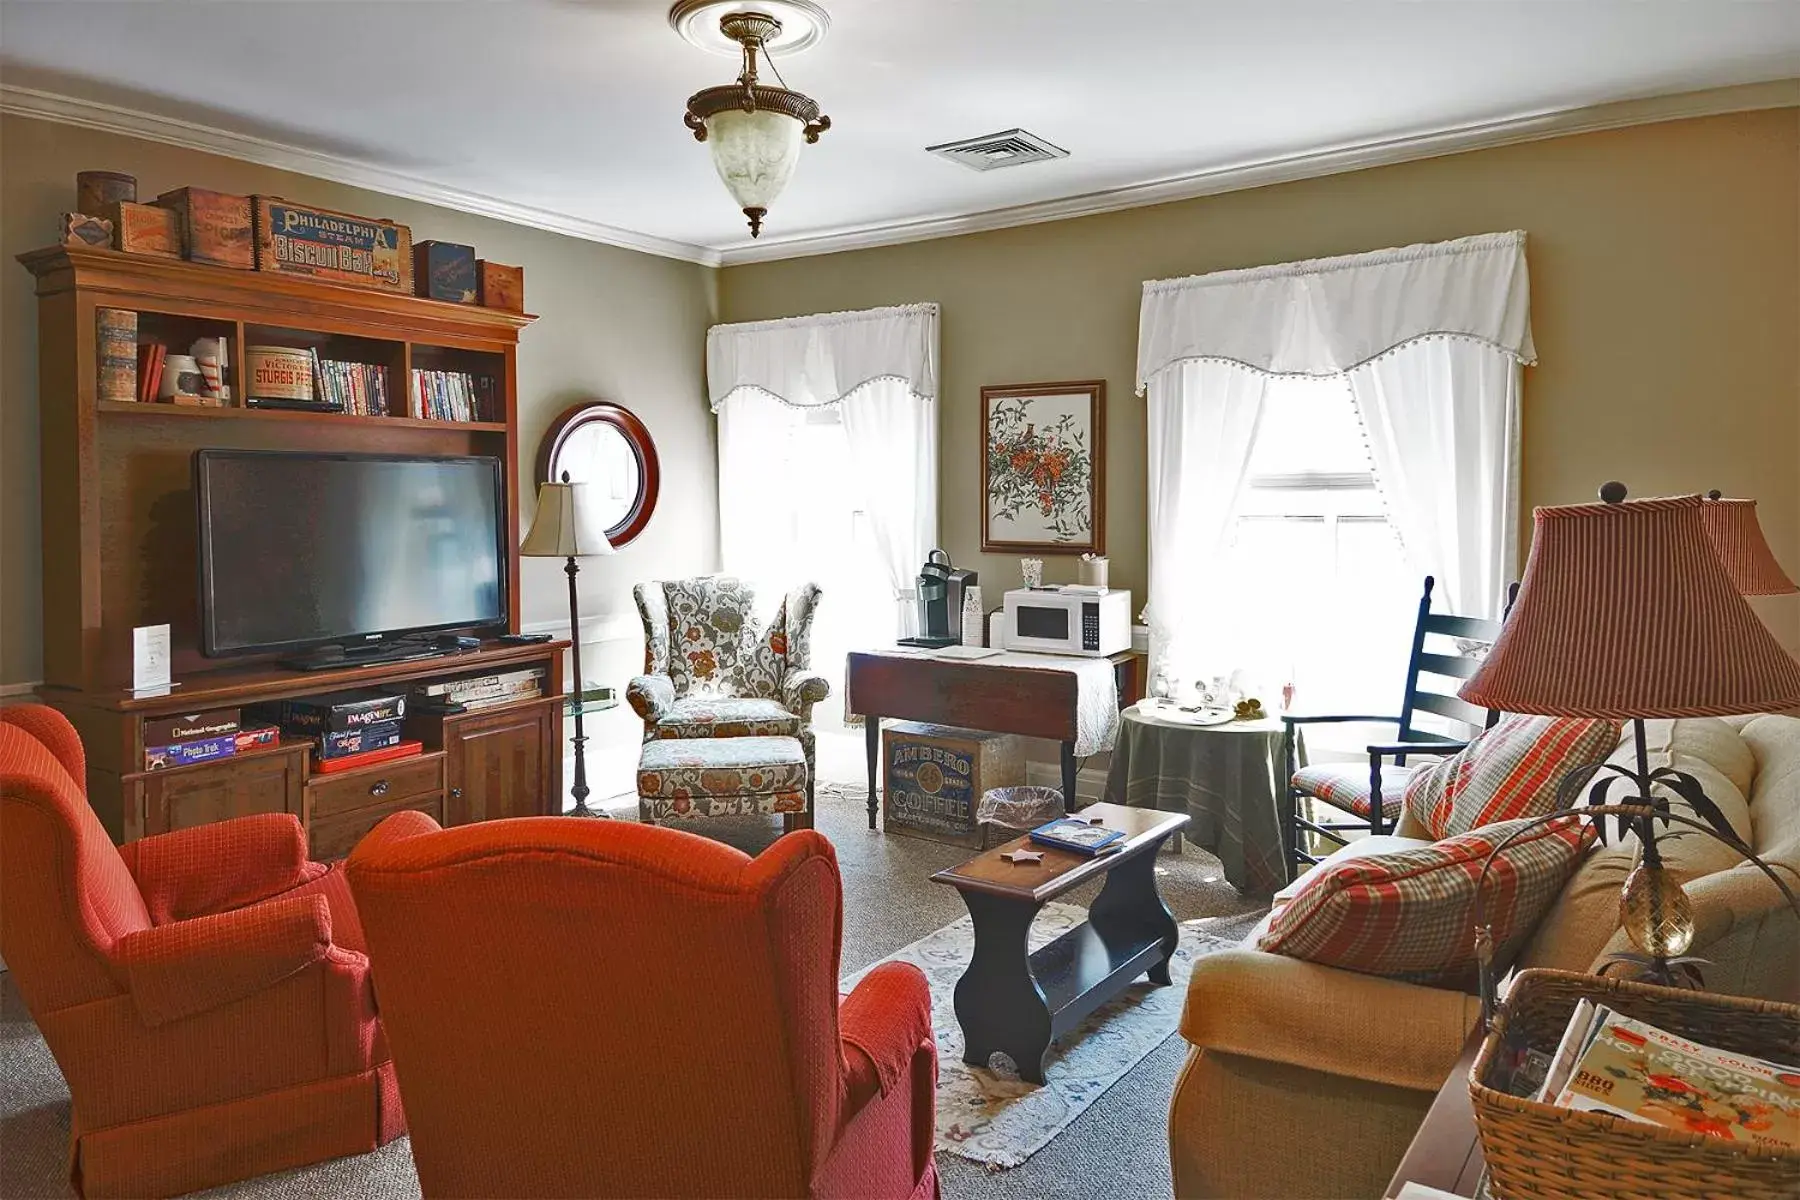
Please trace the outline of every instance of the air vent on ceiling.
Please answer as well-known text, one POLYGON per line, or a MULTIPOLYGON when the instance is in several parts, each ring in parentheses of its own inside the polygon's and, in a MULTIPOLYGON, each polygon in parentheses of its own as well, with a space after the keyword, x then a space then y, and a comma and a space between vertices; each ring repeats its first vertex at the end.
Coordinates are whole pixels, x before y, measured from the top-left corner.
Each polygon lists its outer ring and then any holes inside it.
POLYGON ((969 139, 927 147, 928 152, 978 171, 983 171, 1066 157, 1068 152, 1022 129, 1014 129, 969 139))

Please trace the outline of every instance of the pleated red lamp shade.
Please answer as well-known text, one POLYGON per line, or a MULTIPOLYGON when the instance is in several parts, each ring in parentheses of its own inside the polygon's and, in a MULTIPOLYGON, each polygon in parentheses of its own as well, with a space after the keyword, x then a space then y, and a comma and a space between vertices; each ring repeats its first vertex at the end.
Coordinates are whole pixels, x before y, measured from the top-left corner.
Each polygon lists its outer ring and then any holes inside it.
POLYGON ((1706 532, 1700 496, 1623 501, 1623 486, 1609 485, 1621 502, 1537 508, 1530 555, 1518 597, 1504 630, 1482 665, 1458 693, 1469 703, 1506 712, 1620 719, 1713 716, 1800 708, 1800 664, 1773 637, 1744 600, 1706 532))
POLYGON ((1740 595, 1759 596, 1791 594, 1800 590, 1785 573, 1764 539, 1756 515, 1756 501, 1747 499, 1718 498, 1716 494, 1703 502, 1702 525, 1740 595))

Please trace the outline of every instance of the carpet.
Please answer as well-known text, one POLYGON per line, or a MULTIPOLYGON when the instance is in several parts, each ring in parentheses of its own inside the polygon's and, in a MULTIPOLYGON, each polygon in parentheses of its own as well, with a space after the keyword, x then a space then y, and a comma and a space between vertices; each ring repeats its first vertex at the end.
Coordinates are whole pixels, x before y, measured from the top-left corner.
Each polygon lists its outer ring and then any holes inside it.
MULTIPOLYGON (((1022 1166, 1003 1171, 950 1154, 937 1155, 944 1200, 1150 1200, 1171 1200, 1166 1127, 1167 1105, 1187 1047, 1178 1036, 1167 1037, 1022 1166)), ((819 740, 821 782, 816 824, 836 848, 844 884, 843 973, 858 972, 967 913, 955 889, 929 882, 930 874, 969 858, 967 849, 866 829, 861 734, 822 733, 819 740)), ((68 1092, 9 975, 0 973, 0 1198, 67 1198, 68 1092)), ((401 1138, 378 1151, 246 1180, 204 1194, 210 1200, 417 1200, 419 1192, 407 1139, 401 1138)), ((1267 901, 1242 896, 1223 881, 1219 860, 1190 845, 1184 854, 1158 859, 1158 886, 1176 919, 1211 918, 1202 928, 1219 937, 1240 939, 1267 909, 1267 901)), ((729 818, 705 823, 704 832, 754 855, 780 837, 780 822, 767 818, 729 818)), ((1086 904, 1098 883, 1074 891, 1062 899, 1086 904)), ((623 815, 635 812, 635 801, 627 796, 607 806, 623 815)))
MULTIPOLYGON (((939 1061, 936 1121, 936 1149, 996 1168, 1018 1167, 1068 1127, 1117 1081, 1167 1038, 1178 1026, 1187 979, 1197 956, 1234 946, 1237 941, 1205 932, 1206 920, 1183 921, 1171 974, 1172 986, 1157 987, 1142 978, 1090 1015, 1079 1027, 1055 1041, 1046 1057, 1044 1085, 1023 1082, 1002 1056, 992 1060, 999 1070, 963 1062, 963 1038, 953 1006, 954 987, 972 958, 974 939, 971 919, 965 916, 903 948, 887 960, 913 963, 924 972, 930 985, 939 1061)), ((1053 902, 1045 906, 1032 926, 1029 943, 1034 950, 1086 920, 1084 908, 1053 902)), ((846 991, 867 973, 866 969, 842 981, 846 991)))

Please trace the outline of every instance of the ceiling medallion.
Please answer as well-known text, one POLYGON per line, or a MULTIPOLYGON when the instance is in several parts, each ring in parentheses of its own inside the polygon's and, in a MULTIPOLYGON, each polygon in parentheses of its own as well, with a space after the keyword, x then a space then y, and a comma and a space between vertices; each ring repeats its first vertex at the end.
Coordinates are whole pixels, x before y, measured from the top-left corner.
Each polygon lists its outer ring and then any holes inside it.
MULTIPOLYGON (((769 12, 730 10, 718 17, 722 35, 742 49, 742 70, 733 84, 704 89, 690 97, 684 119, 698 141, 707 142, 720 178, 746 215, 753 238, 759 236, 763 218, 792 175, 803 143, 815 143, 831 123, 813 99, 795 91, 758 82, 757 56, 781 41, 783 23, 769 12)), ((670 20, 685 37, 692 26, 692 5, 683 2, 670 12, 670 20)), ((821 34, 826 23, 820 10, 811 27, 821 34)))

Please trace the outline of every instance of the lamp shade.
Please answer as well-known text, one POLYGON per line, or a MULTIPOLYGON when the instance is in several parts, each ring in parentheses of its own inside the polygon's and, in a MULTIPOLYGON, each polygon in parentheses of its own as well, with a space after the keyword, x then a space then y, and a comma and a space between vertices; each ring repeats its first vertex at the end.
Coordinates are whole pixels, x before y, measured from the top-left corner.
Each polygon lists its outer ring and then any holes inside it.
POLYGON ((599 523, 590 519, 583 495, 586 484, 566 482, 545 482, 539 486, 538 506, 532 525, 520 547, 521 555, 533 557, 572 557, 613 554, 615 550, 607 540, 599 523))
POLYGON ((1788 594, 1800 591, 1778 563, 1763 536, 1756 515, 1756 501, 1747 499, 1723 499, 1714 497, 1704 501, 1702 509, 1703 526, 1729 576, 1740 594, 1760 596, 1788 594))
POLYGON ((761 109, 749 113, 735 108, 716 113, 707 119, 708 142, 717 173, 736 202, 746 211, 765 211, 782 191, 792 175, 801 152, 803 123, 784 112, 761 109))
POLYGON ((1686 497, 1538 508, 1530 554, 1519 595, 1503 631, 1480 668, 1458 693, 1467 702, 1506 712, 1619 719, 1714 716, 1800 707, 1800 664, 1777 643, 1740 595, 1703 529, 1701 497, 1686 497))

